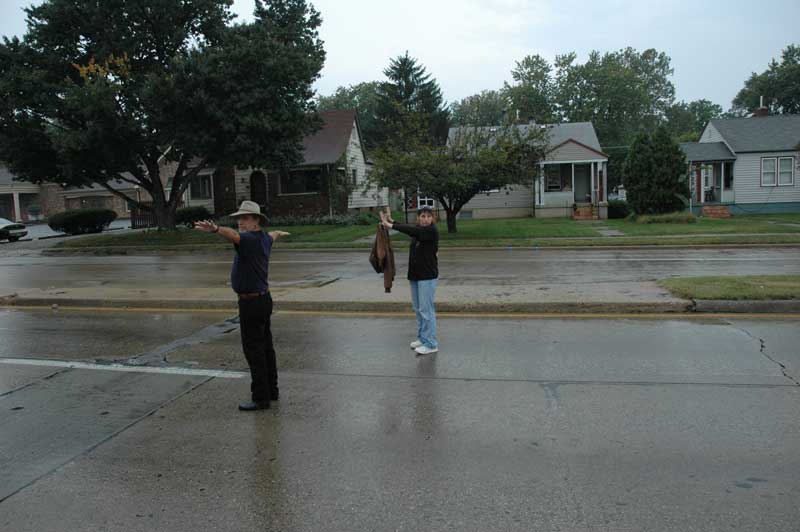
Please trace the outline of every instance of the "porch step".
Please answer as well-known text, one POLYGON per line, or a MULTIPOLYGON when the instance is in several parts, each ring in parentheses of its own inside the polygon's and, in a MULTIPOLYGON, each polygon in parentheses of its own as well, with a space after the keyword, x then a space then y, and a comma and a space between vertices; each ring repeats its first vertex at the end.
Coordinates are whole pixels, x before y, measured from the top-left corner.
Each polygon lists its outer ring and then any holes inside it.
POLYGON ((585 206, 577 206, 573 211, 573 216, 572 216, 574 220, 595 220, 599 219, 599 212, 596 207, 589 205, 585 206))
POLYGON ((711 206, 703 206, 702 211, 702 216, 710 218, 729 218, 731 215, 728 206, 724 205, 713 205, 711 206))

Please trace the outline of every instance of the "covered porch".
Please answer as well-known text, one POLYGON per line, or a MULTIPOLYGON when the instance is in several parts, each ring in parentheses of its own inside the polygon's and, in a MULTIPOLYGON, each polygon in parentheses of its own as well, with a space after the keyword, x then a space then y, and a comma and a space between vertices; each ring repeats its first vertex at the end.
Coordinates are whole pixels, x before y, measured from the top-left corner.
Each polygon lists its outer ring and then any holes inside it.
POLYGON ((702 207, 721 206, 735 202, 734 179, 736 158, 724 142, 710 142, 708 143, 683 143, 679 145, 686 155, 688 166, 687 174, 689 183, 692 207, 702 207))
POLYGON ((565 208, 565 215, 572 216, 577 219, 597 219, 606 217, 607 193, 607 160, 582 161, 548 161, 540 163, 539 174, 535 182, 536 193, 536 205, 539 212, 548 209, 565 208))

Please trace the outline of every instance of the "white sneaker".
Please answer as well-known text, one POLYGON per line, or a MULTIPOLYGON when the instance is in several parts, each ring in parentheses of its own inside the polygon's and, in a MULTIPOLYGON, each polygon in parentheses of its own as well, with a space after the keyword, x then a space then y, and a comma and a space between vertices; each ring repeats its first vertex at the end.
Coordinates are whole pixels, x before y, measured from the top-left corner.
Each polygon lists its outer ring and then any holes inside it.
POLYGON ((426 346, 422 345, 421 345, 415 349, 416 354, 419 355, 425 355, 432 354, 438 352, 438 348, 430 348, 426 346))
POLYGON ((423 345, 421 341, 419 340, 415 340, 410 343, 410 348, 413 350, 423 345))

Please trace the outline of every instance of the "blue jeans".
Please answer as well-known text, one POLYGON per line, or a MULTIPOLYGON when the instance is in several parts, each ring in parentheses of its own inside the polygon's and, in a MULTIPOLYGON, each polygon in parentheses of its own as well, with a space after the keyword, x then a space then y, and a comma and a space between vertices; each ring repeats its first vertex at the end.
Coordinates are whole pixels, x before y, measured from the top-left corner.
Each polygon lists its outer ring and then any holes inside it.
POLYGON ((438 280, 436 278, 431 280, 415 281, 410 281, 412 301, 412 305, 415 312, 418 328, 418 338, 427 348, 438 348, 438 342, 436 334, 436 318, 434 304, 434 298, 438 280))

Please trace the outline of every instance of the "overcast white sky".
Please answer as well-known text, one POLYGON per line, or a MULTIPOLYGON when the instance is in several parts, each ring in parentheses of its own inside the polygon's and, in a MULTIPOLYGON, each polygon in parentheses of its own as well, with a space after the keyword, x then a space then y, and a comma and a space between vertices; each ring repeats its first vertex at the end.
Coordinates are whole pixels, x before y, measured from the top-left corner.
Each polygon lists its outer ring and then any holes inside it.
MULTIPOLYGON (((328 56, 317 90, 328 95, 338 86, 379 79, 390 58, 410 51, 437 79, 448 102, 488 89, 498 89, 509 77, 515 61, 535 52, 551 61, 558 54, 575 51, 582 63, 591 50, 610 51, 630 46, 639 50, 653 47, 671 56, 677 98, 688 101, 707 97, 727 110, 731 101, 752 71, 761 72, 790 43, 800 44, 800 0, 605 0, 589 1, 567 0, 411 0, 388 2, 377 0, 318 0, 313 3, 323 16, 322 36, 328 56)), ((32 0, 0 0, 0 35, 22 35, 26 29, 22 7, 31 4, 32 0)), ((244 20, 250 19, 255 0, 235 0, 234 11, 244 20)))

